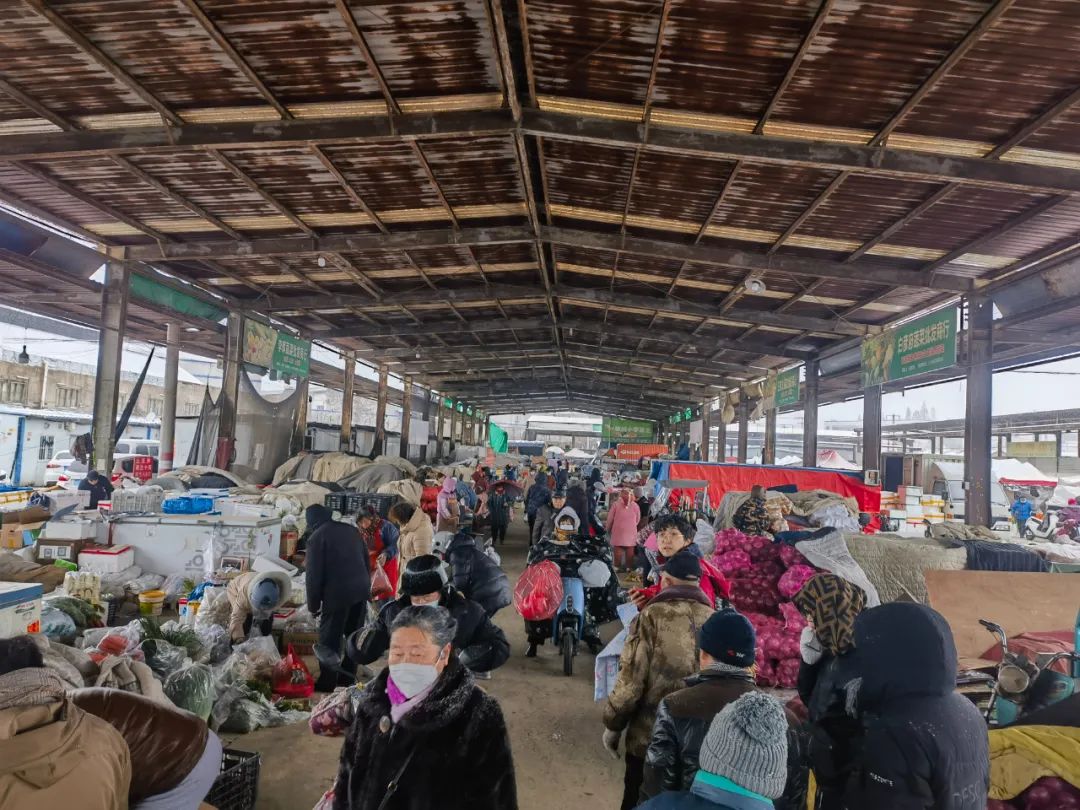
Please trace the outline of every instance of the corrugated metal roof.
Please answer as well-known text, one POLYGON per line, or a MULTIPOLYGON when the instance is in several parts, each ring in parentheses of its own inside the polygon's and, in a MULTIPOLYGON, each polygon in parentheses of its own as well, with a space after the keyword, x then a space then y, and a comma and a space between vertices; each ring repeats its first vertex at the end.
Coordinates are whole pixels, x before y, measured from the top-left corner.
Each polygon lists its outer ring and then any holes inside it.
MULTIPOLYGON (((1080 83, 1080 5, 1064 0, 829 0, 714 0, 586 2, 579 0, 503 1, 499 27, 486 0, 160 0, 30 0, 0 8, 0 127, 0 199, 114 245, 200 246, 193 256, 159 265, 254 308, 272 304, 278 316, 311 333, 457 321, 461 328, 437 337, 334 339, 341 347, 454 349, 519 344, 508 329, 470 333, 469 323, 505 318, 586 318, 641 333, 638 358, 665 351, 672 366, 699 377, 686 346, 650 339, 650 327, 760 348, 823 347, 861 325, 881 325, 1080 239, 1080 203, 1026 169, 1059 166, 1062 177, 1080 170, 1080 112, 1063 103, 1080 83), (879 134, 896 153, 923 156, 926 170, 891 173, 875 165, 831 163, 843 144, 873 144, 879 134), (1002 155, 1027 183, 950 176, 947 156, 1002 155), (516 128, 504 97, 508 69, 524 106, 569 117, 543 137, 516 128), (366 237, 369 245, 326 251, 295 241, 219 256, 236 243, 285 237, 315 240, 343 236, 366 237), (745 154, 700 148, 699 134, 759 136, 745 154), (834 151, 823 160, 790 158, 785 145, 807 140, 834 151), (50 152, 18 135, 59 132, 78 145, 50 152), (637 146, 589 124, 637 122, 637 146), (174 120, 169 141, 142 146, 164 117, 174 120), (517 228, 506 244, 485 243, 492 228, 517 228), (3 158, 8 142, 36 156, 17 163, 3 158), (766 290, 750 295, 741 285, 753 274, 765 281, 766 290), (294 140, 285 124, 317 123, 294 140), (497 35, 504 27, 508 64, 501 64, 497 35), (476 117, 501 107, 506 118, 476 117), (542 228, 571 228, 554 239, 542 228)), ((560 341, 601 364, 613 341, 560 329, 560 341)), ((134 306, 131 327, 140 336, 161 338, 161 316, 134 306)), ((590 385, 578 367, 545 382, 545 394, 590 385)), ((563 360, 549 327, 526 336, 558 364, 563 360)), ((94 307, 69 294, 55 308, 89 318, 94 307)), ((31 284, 27 271, 0 264, 15 288, 31 284)), ((391 355, 394 371, 429 373, 407 357, 391 355)), ((715 360, 746 361, 747 353, 721 349, 715 360)), ((761 367, 799 359, 761 354, 761 367)))

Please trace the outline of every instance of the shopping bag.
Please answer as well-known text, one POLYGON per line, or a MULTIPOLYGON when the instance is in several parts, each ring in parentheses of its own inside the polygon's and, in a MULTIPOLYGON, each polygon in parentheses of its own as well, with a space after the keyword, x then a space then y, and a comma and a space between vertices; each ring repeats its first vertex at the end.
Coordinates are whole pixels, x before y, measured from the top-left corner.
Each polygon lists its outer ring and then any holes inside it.
POLYGON ((293 646, 289 645, 285 656, 274 667, 272 677, 272 691, 276 694, 288 698, 307 698, 313 694, 315 682, 313 677, 300 656, 295 653, 293 646))
POLYGON ((378 600, 392 598, 394 595, 394 590, 389 577, 382 565, 376 565, 376 569, 371 579, 371 599, 378 600))
POLYGON ((563 598, 563 588, 560 567, 549 559, 526 568, 515 587, 513 600, 515 608, 526 621, 541 621, 549 619, 555 614, 563 598))
POLYGON ((354 705, 362 688, 356 685, 344 688, 340 688, 320 701, 312 711, 309 720, 309 727, 313 734, 320 736, 334 737, 344 735, 351 726, 355 715, 354 705))

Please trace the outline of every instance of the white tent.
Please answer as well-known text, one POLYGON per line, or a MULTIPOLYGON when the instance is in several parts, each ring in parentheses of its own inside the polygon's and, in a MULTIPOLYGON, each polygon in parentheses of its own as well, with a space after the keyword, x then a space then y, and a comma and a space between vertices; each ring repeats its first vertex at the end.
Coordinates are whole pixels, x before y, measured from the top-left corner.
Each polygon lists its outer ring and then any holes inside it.
POLYGON ((552 445, 545 448, 544 453, 545 456, 558 455, 565 455, 565 451, 560 447, 555 445, 552 445))
POLYGON ((577 461, 584 461, 591 460, 594 456, 594 454, 584 450, 576 448, 574 448, 564 454, 565 459, 577 461))
POLYGON ((852 470, 860 470, 859 466, 846 460, 836 451, 832 449, 820 451, 818 454, 816 466, 829 469, 852 470))

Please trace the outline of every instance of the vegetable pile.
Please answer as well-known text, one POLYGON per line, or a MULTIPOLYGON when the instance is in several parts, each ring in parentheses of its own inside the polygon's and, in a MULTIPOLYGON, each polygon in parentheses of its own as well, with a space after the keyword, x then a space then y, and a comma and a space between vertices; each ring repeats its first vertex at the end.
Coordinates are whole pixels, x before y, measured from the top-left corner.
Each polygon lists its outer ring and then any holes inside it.
POLYGON ((989 800, 987 810, 1080 810, 1080 790, 1061 778, 1048 776, 1039 779, 1019 796, 1011 801, 989 800))
POLYGON ((773 543, 768 537, 748 536, 736 529, 726 529, 717 533, 715 552, 711 560, 732 582, 732 604, 749 619, 757 634, 757 681, 760 686, 796 687, 800 662, 799 636, 807 623, 790 600, 817 571, 794 547, 773 543))

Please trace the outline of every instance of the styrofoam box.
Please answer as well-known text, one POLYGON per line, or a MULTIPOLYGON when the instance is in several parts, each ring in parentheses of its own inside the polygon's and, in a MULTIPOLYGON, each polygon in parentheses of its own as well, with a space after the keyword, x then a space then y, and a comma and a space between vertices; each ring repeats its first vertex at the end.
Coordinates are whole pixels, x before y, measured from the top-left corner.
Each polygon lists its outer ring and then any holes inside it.
POLYGON ((118 573, 134 564, 134 549, 128 545, 99 548, 91 548, 82 550, 78 556, 78 563, 80 570, 92 573, 105 574, 118 573))
POLYGON ((0 582, 0 638, 8 638, 29 633, 39 633, 41 628, 41 614, 43 587, 40 583, 0 582))
POLYGON ((88 520, 68 521, 59 521, 53 520, 46 523, 42 530, 40 539, 87 540, 93 540, 97 538, 97 522, 88 520))
POLYGON ((288 562, 282 559, 276 557, 258 556, 253 559, 251 563, 251 570, 257 572, 267 572, 282 571, 286 573, 291 577, 295 576, 299 573, 299 569, 288 562))

